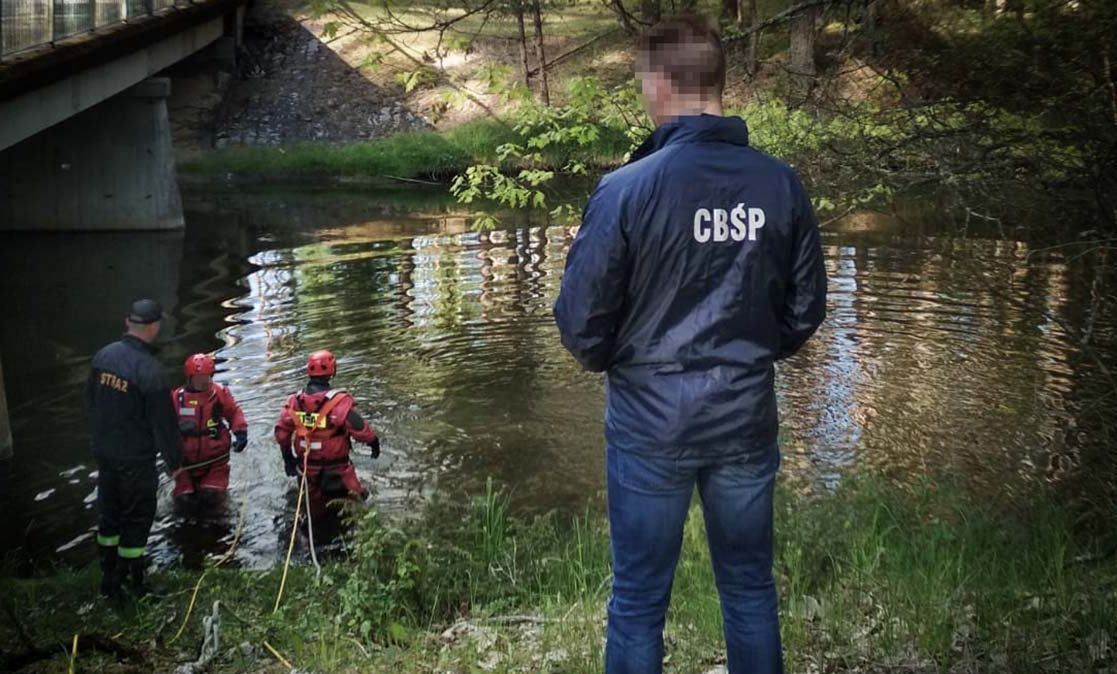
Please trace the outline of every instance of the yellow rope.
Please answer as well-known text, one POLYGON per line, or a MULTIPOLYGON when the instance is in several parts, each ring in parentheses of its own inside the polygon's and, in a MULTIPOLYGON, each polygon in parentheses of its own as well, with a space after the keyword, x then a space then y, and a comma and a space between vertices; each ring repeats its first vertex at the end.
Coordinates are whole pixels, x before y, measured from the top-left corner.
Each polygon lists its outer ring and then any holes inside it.
POLYGON ((297 533, 297 529, 301 512, 302 503, 307 483, 307 467, 309 452, 305 452, 304 456, 302 476, 300 483, 291 535, 285 561, 280 585, 273 610, 273 614, 277 612, 280 605, 285 586, 292 554, 297 533))
POLYGON ((244 518, 247 505, 247 498, 242 503, 238 519, 238 524, 232 542, 224 555, 211 567, 207 567, 200 576, 194 587, 187 611, 180 627, 176 633, 168 643, 173 643, 182 635, 191 616, 198 595, 203 582, 211 569, 219 567, 229 559, 230 559, 238 543, 243 530, 244 518))
POLYGON ((294 666, 285 658, 273 647, 264 639, 263 644, 272 654, 278 661, 290 670, 294 669, 294 666))
POLYGON ((216 457, 193 464, 185 465, 179 467, 179 471, 192 471, 221 461, 228 460, 231 456, 230 452, 227 451, 216 457))
POLYGON ((75 674, 75 666, 78 647, 79 635, 75 634, 73 637, 71 655, 69 663, 68 674, 75 674))

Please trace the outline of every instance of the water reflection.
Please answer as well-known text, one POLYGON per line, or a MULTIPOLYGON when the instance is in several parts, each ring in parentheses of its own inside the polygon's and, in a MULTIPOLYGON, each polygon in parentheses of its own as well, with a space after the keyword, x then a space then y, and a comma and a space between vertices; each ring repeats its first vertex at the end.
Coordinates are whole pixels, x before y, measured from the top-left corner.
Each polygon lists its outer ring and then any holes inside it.
MULTIPOLYGON (((443 203, 380 202, 365 195, 205 195, 187 198, 189 224, 179 270, 160 269, 179 281, 166 362, 173 367, 188 351, 219 349, 219 380, 232 387, 250 423, 249 451, 233 457, 229 504, 214 514, 183 517, 163 498, 154 542, 161 560, 194 563, 225 548, 243 503, 247 517, 237 560, 250 567, 271 564, 286 544, 293 493, 270 436, 284 397, 301 385, 306 353, 327 346, 340 356, 336 385, 348 388, 384 439, 384 455, 376 461, 356 450, 355 462, 362 477, 374 485, 378 507, 399 511, 417 494, 476 491, 489 475, 509 485, 520 509, 580 508, 602 490, 602 379, 582 372, 562 350, 550 315, 573 229, 526 222, 508 230, 471 234, 466 215, 443 203)), ((1117 319, 1112 311, 1113 268, 1105 257, 993 237, 961 236, 874 216, 858 216, 826 231, 824 238, 831 289, 829 320, 801 354, 779 367, 786 473, 806 485, 832 484, 853 470, 868 469, 903 480, 946 471, 963 477, 981 490, 1007 498, 1044 480, 1064 480, 1106 460, 1090 414, 1103 366, 1112 369, 1117 319)), ((38 458, 20 458, 19 508, 6 526, 31 555, 81 557, 85 528, 93 522, 82 501, 92 488, 84 439, 84 428, 22 421, 16 425, 17 449, 31 447, 38 458)), ((58 383, 29 386, 31 374, 9 373, 9 393, 20 409, 46 413, 81 405, 77 389, 93 348, 113 337, 114 326, 61 320, 34 320, 34 334, 46 343, 71 343, 71 357, 45 363, 33 377, 58 383)), ((17 314, 30 317, 51 294, 33 282, 14 287, 5 279, 3 292, 23 298, 17 314)), ((3 247, 32 266, 45 264, 52 252, 20 240, 3 247)), ((66 286, 79 305, 93 302, 101 278, 66 286)), ((6 369, 16 346, 7 329, 2 345, 6 369)))
POLYGON ((18 541, 34 547, 52 550, 81 534, 90 518, 96 472, 89 451, 83 394, 89 359, 94 351, 123 330, 123 317, 132 300, 140 296, 154 297, 168 309, 167 334, 173 336, 177 329, 178 289, 183 251, 183 233, 99 234, 66 234, 6 234, 0 237, 0 306, 4 306, 4 318, 0 323, 0 345, 16 452, 9 498, 0 521, 0 534, 7 543, 18 541))

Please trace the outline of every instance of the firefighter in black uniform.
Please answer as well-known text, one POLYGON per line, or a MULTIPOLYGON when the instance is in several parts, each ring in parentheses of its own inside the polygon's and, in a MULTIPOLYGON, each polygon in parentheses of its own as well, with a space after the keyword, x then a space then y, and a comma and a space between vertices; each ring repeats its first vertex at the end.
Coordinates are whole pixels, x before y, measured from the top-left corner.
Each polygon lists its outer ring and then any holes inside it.
POLYGON ((161 306, 156 301, 144 299, 134 302, 125 321, 127 332, 121 339, 103 348, 94 356, 87 386, 87 401, 92 422, 92 450, 98 467, 97 500, 99 518, 97 540, 102 572, 101 593, 109 597, 117 596, 125 579, 130 593, 138 597, 146 593, 143 581, 145 566, 144 554, 147 538, 155 516, 157 486, 156 451, 162 455, 168 473, 173 474, 181 465, 181 444, 170 393, 151 344, 158 334, 163 316, 161 306))

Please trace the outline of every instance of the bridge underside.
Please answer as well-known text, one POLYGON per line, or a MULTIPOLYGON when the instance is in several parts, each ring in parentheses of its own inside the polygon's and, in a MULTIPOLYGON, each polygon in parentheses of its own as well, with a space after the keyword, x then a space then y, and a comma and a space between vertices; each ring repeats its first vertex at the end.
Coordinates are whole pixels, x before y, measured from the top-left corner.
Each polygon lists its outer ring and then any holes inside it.
POLYGON ((64 44, 0 62, 0 214, 0 230, 146 230, 179 228, 184 226, 166 104, 171 81, 154 75, 220 40, 238 42, 244 0, 210 0, 188 7, 67 40, 64 44))
POLYGON ((144 230, 181 228, 184 222, 176 175, 166 100, 170 92, 170 80, 154 77, 19 143, 0 154, 0 227, 9 230, 144 230))

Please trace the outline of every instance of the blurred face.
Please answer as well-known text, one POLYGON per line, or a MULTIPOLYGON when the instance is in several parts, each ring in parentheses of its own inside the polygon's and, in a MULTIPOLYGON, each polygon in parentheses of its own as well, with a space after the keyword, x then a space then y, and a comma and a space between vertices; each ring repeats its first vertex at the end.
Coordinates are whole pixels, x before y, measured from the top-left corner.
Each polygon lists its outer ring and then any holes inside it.
POLYGON ((669 78, 661 72, 652 71, 640 66, 637 70, 637 77, 645 107, 657 125, 665 121, 672 106, 673 88, 669 78))
POLYGON ((645 106, 656 125, 662 124, 682 115, 694 115, 702 113, 720 115, 722 111, 720 97, 713 94, 703 94, 696 90, 679 90, 666 73, 638 66, 637 76, 645 106))
POLYGON ((208 389, 212 380, 210 375, 199 374, 190 376, 188 380, 188 385, 192 390, 201 391, 208 389))

